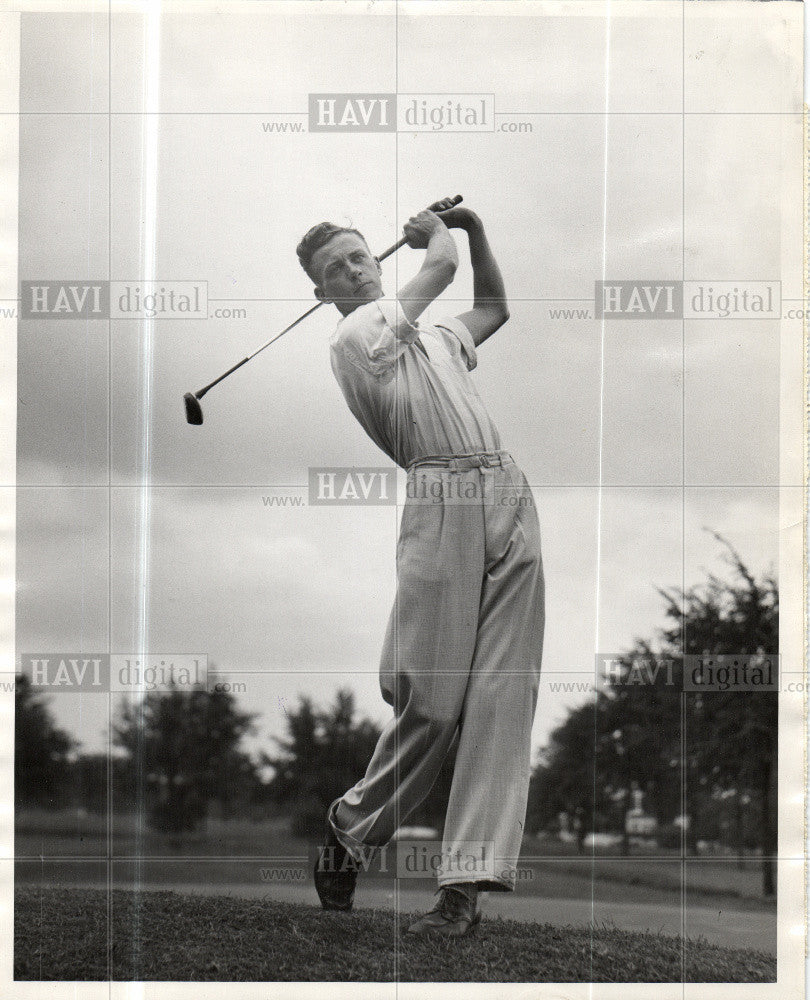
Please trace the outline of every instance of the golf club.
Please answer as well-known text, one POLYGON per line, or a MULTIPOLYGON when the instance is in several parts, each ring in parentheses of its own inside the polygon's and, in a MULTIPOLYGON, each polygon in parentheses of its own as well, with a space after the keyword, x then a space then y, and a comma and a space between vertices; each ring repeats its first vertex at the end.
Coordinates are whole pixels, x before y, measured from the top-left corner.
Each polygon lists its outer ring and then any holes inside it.
MULTIPOLYGON (((203 416, 200 401, 208 391, 255 357, 321 307, 324 303, 319 301, 283 330, 274 336, 255 351, 243 359, 210 383, 195 393, 186 393, 184 397, 185 409, 187 422, 192 425, 203 425, 203 416)), ((408 242, 404 236, 399 241, 379 255, 377 259, 382 262, 408 242)), ((463 199, 461 195, 457 195, 452 200, 451 208, 460 203, 463 199)))

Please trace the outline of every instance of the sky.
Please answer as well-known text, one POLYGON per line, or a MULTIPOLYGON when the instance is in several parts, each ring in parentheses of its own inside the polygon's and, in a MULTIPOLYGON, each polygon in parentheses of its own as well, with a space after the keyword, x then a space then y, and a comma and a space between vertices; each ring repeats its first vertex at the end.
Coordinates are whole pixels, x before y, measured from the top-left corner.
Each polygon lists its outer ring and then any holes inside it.
MULTIPOLYGON (((774 571, 801 515, 801 452, 783 415, 801 404, 800 372, 801 321, 608 321, 553 318, 552 308, 591 308, 597 279, 782 280, 782 300, 801 299, 801 218, 783 207, 801 199, 801 71, 787 55, 801 27, 800 6, 755 27, 743 2, 735 19, 719 16, 719 5, 612 3, 556 5, 468 4, 462 17, 415 4, 312 4, 275 3, 244 13, 165 15, 151 38, 149 88, 142 17, 116 14, 108 37, 106 14, 22 17, 19 278, 139 279, 151 231, 158 279, 207 281, 209 299, 248 311, 242 319, 20 323, 18 334, 17 650, 130 651, 201 653, 246 685, 238 704, 260 714, 251 747, 266 747, 302 693, 325 705, 341 685, 354 689, 360 712, 382 725, 390 715, 377 683, 378 658, 394 592, 397 507, 269 507, 261 498, 305 496, 308 467, 387 464, 346 408, 329 366, 328 340, 339 315, 325 307, 204 399, 205 425, 188 427, 180 398, 231 366, 315 302, 293 251, 303 232, 323 219, 360 228, 376 251, 395 242, 407 217, 437 198, 460 193, 482 219, 507 284, 512 319, 481 350, 475 379, 508 448, 527 475, 539 510, 547 591, 546 638, 534 743, 538 748, 584 693, 552 689, 557 682, 592 678, 595 652, 619 652, 663 624, 659 588, 692 585, 725 566, 708 529, 722 533, 756 572, 774 571), (496 124, 529 123, 531 132, 310 134, 305 131, 309 92, 494 94, 496 124), (155 150, 155 211, 147 211, 149 149, 155 150), (303 132, 265 130, 269 122, 303 122, 303 132), (162 114, 142 116, 145 92, 162 114)), ((53 714, 92 751, 105 747, 106 697, 66 695, 52 699, 53 714)), ((469 308, 473 282, 464 237, 456 232, 462 264, 456 280, 428 313, 434 318, 469 308)), ((417 271, 422 255, 406 248, 383 265, 387 296, 417 271)))

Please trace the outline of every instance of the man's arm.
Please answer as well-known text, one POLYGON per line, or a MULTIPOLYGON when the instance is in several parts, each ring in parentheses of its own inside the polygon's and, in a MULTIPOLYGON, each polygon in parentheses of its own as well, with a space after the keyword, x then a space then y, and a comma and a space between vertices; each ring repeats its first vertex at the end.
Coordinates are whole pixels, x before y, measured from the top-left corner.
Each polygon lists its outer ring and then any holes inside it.
POLYGON ((409 323, 414 323, 431 302, 446 289, 453 280, 458 266, 458 255, 455 243, 444 222, 432 211, 428 209, 411 218, 403 230, 409 245, 414 248, 426 248, 427 252, 419 273, 398 292, 398 300, 409 323))
POLYGON ((464 228, 468 234, 471 260, 474 278, 474 301, 472 309, 456 317, 469 329, 476 347, 480 345, 509 319, 509 313, 504 285, 501 273, 488 242, 482 222, 476 214, 468 209, 460 207, 445 213, 443 217, 447 225, 453 228, 464 228))

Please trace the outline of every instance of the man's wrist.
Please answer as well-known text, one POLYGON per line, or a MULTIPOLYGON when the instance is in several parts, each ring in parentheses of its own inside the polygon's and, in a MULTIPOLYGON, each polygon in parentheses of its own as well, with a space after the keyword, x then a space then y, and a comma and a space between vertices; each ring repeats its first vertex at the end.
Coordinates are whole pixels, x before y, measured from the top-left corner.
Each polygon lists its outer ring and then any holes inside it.
POLYGON ((470 234, 477 232, 483 232, 483 224, 480 218, 475 212, 470 211, 463 228, 470 234))
POLYGON ((449 230, 443 223, 436 227, 430 235, 428 244, 428 248, 432 255, 454 259, 457 264, 457 251, 455 243, 449 230))

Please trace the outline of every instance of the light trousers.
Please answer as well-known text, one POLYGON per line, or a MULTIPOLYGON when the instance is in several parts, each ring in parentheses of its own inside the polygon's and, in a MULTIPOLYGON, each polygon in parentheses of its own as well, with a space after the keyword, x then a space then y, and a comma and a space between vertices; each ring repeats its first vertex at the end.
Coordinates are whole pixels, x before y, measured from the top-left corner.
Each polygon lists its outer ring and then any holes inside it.
POLYGON ((330 807, 329 819, 338 839, 358 861, 371 848, 383 846, 431 790, 456 733, 459 737, 441 849, 442 857, 466 856, 474 845, 486 845, 489 870, 461 871, 449 866, 438 874, 439 885, 475 881, 480 889, 512 891, 524 828, 531 768, 531 732, 537 701, 544 626, 544 583, 537 512, 525 476, 505 452, 466 457, 426 459, 408 469, 408 495, 403 512, 397 551, 397 594, 388 625, 380 667, 381 691, 396 714, 381 734, 365 776, 330 807))

